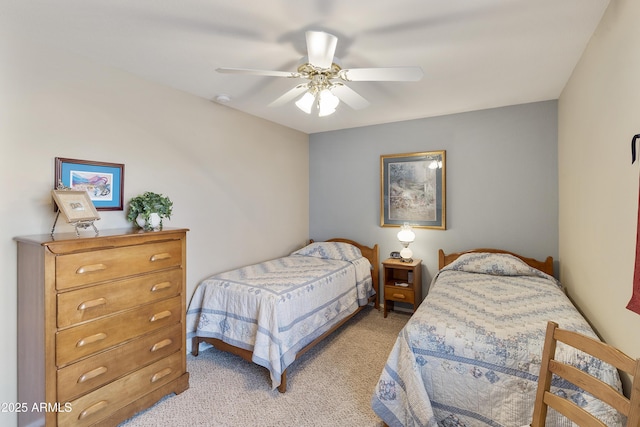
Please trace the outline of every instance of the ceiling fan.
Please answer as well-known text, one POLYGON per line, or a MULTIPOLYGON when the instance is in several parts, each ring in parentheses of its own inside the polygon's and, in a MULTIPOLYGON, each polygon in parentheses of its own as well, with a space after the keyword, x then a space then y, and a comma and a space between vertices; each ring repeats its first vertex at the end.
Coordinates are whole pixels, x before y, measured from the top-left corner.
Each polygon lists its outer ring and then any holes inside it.
POLYGON ((238 68, 219 68, 215 71, 223 73, 245 74, 263 76, 305 79, 309 81, 297 85, 268 105, 271 107, 280 106, 297 98, 296 106, 309 115, 317 107, 319 117, 332 114, 341 101, 354 109, 361 109, 370 105, 366 99, 347 86, 344 82, 369 81, 419 81, 423 75, 422 68, 415 66, 407 67, 361 68, 342 69, 338 58, 334 58, 338 37, 322 31, 306 31, 307 57, 302 58, 298 67, 295 72, 262 70, 238 68))

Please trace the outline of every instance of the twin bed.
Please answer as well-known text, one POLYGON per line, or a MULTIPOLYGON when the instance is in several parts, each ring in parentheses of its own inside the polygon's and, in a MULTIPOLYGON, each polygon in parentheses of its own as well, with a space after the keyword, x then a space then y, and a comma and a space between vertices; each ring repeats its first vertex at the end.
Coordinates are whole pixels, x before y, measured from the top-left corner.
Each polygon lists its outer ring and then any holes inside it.
MULTIPOLYGON (((547 320, 552 320, 569 329, 595 337, 595 333, 566 296, 559 283, 553 276, 553 259, 539 261, 503 251, 487 249, 447 255, 439 251, 440 269, 432 282, 428 295, 400 333, 383 369, 371 400, 372 409, 388 426, 498 426, 513 427, 530 425, 547 320)), ((556 393, 568 395, 610 426, 625 425, 617 412, 567 383, 554 380, 552 388, 556 393)), ((617 370, 582 354, 559 348, 563 359, 598 376, 619 390, 621 385, 617 370)), ((571 426, 569 421, 550 410, 547 426, 571 426)))
MULTIPOLYGON (((572 304, 553 275, 553 258, 542 261, 495 249, 477 250, 446 255, 439 251, 439 271, 433 279, 428 295, 400 333, 383 369, 371 399, 371 408, 388 426, 479 426, 512 427, 528 425, 531 420, 547 320, 553 320, 565 328, 596 337, 588 323, 572 304)), ((197 355, 201 344, 205 343, 240 356, 269 370, 273 388, 285 393, 287 368, 297 358, 372 302, 378 308, 378 246, 368 247, 347 239, 333 239, 326 242, 314 242, 288 256, 212 276, 201 283, 196 290, 187 313, 188 336, 192 338, 192 354, 197 355)), ((610 426, 622 426, 625 420, 615 411, 565 383, 554 382, 554 392, 568 395, 610 426)), ((617 389, 622 388, 618 372, 611 366, 597 363, 589 357, 563 349, 563 359, 596 374, 617 389)), ((550 426, 571 426, 568 422, 551 410, 548 419, 550 426)))
POLYGON ((314 242, 287 256, 215 275, 203 281, 194 292, 187 314, 188 337, 192 338, 192 353, 197 356, 201 342, 240 356, 269 370, 272 386, 282 392, 286 392, 286 369, 296 359, 372 302, 377 307, 377 293, 379 265, 378 246, 369 247, 348 239, 335 238, 325 242, 314 242))

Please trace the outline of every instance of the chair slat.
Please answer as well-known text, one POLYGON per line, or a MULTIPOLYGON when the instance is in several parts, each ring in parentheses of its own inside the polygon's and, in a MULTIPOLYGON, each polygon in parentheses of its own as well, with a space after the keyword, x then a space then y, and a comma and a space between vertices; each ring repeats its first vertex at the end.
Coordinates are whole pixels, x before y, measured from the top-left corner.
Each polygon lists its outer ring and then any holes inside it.
POLYGON ((544 398, 546 404, 574 422, 578 425, 584 427, 608 427, 604 423, 585 410, 568 400, 553 394, 550 392, 546 392, 544 398))
POLYGON ((584 390, 588 390, 593 396, 607 403, 621 413, 628 413, 630 408, 629 400, 608 384, 570 365, 551 359, 549 369, 553 373, 561 377, 584 390))

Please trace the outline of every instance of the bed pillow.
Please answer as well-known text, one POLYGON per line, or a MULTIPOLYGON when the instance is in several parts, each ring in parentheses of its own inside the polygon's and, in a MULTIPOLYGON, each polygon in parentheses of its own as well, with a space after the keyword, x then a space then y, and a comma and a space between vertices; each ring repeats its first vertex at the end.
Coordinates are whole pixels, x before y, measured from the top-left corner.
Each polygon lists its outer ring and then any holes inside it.
POLYGON ((314 242, 297 251, 293 252, 292 255, 296 255, 316 257, 326 259, 352 261, 363 257, 360 249, 348 243, 340 242, 314 242))
POLYGON ((452 270, 495 275, 502 276, 528 276, 551 277, 544 273, 530 266, 515 256, 508 254, 486 253, 471 253, 462 255, 450 264, 444 267, 443 270, 452 270))

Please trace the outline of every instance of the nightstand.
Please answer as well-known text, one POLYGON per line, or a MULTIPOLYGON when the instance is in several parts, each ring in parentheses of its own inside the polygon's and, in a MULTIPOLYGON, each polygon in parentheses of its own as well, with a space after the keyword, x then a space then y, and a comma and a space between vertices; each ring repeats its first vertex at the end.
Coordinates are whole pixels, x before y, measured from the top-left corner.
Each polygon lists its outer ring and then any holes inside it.
POLYGON ((410 262, 405 262, 400 259, 395 259, 389 258, 382 262, 384 279, 384 317, 386 318, 389 310, 393 308, 394 302, 401 302, 413 305, 414 311, 421 302, 422 298, 421 259, 414 259, 410 262))

